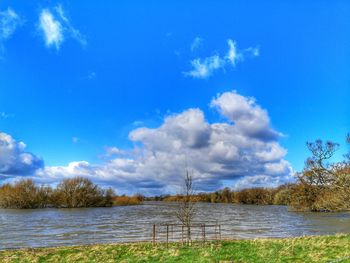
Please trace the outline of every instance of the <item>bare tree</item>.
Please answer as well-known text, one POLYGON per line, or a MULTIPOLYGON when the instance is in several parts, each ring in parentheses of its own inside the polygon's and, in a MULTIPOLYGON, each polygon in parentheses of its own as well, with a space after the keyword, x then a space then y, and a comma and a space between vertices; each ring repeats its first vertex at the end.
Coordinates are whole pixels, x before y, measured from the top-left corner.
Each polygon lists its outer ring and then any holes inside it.
POLYGON ((191 225, 196 214, 195 204, 192 200, 194 193, 193 182, 193 178, 190 174, 187 168, 186 171, 186 176, 184 180, 182 199, 179 203, 178 210, 177 208, 176 215, 178 219, 186 230, 186 236, 187 244, 191 244, 191 225))
POLYGON ((340 144, 329 141, 323 143, 322 140, 317 140, 314 142, 307 142, 306 144, 312 155, 306 162, 306 166, 302 175, 299 179, 304 183, 311 185, 322 186, 320 187, 326 186, 333 183, 334 177, 334 172, 331 165, 330 166, 328 162, 333 156, 338 149, 340 144))
POLYGON ((346 158, 346 161, 347 165, 350 165, 350 146, 349 148, 350 144, 350 132, 348 135, 347 133, 346 141, 348 145, 349 149, 348 153, 346 153, 344 157, 346 158))

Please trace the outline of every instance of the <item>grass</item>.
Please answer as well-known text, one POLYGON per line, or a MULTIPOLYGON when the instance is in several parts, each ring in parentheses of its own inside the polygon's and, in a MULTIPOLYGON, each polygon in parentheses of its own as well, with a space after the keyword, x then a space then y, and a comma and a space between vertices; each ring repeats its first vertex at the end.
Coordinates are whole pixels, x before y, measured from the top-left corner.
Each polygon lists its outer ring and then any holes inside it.
POLYGON ((332 236, 302 237, 297 238, 275 239, 239 240, 235 241, 223 241, 216 243, 209 243, 205 245, 197 244, 191 247, 186 247, 179 244, 172 244, 167 248, 165 244, 154 245, 147 243, 117 244, 48 248, 9 250, 0 251, 0 262, 4 263, 9 262, 101 262, 105 263, 112 262, 217 262, 225 263, 232 262, 340 262, 350 262, 350 235, 336 235, 332 236))

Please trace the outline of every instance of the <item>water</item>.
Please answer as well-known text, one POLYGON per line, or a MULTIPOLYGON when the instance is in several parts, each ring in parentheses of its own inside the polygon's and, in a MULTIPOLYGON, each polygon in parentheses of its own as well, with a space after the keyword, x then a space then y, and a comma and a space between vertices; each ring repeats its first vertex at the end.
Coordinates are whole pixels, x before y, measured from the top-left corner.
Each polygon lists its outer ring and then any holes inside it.
MULTIPOLYGON (((59 209, 13 210, 0 209, 0 249, 30 247, 37 247, 73 245, 96 243, 108 243, 151 240, 152 224, 159 223, 176 222, 174 215, 176 208, 176 203, 155 202, 146 202, 145 204, 137 206, 115 207, 109 208, 59 209)), ((205 222, 218 220, 222 227, 223 236, 229 238, 288 237, 292 236, 332 234, 337 233, 350 233, 350 213, 307 213, 289 212, 285 206, 261 206, 245 205, 198 203, 197 208, 198 213, 197 220, 205 222)))

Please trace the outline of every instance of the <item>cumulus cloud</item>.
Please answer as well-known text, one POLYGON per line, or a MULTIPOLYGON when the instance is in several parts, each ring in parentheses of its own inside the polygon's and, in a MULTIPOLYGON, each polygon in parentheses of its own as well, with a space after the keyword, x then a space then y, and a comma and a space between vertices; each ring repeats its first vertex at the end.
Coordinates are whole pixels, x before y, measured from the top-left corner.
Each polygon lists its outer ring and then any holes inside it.
POLYGON ((271 128, 270 120, 267 111, 263 109, 258 105, 255 102, 254 98, 248 98, 240 95, 235 92, 227 92, 223 94, 212 100, 211 106, 217 109, 222 116, 226 117, 230 121, 235 123, 235 127, 248 136, 257 138, 265 140, 273 140, 282 134, 275 131, 271 128))
POLYGON ((116 147, 105 147, 106 156, 108 157, 113 156, 118 156, 127 155, 128 152, 124 150, 120 149, 116 147))
POLYGON ((191 108, 179 113, 165 117, 161 125, 155 128, 141 127, 136 128, 129 133, 129 139, 134 143, 134 147, 127 149, 122 149, 115 147, 106 147, 101 163, 95 164, 84 161, 74 161, 65 166, 44 166, 41 158, 25 150, 26 146, 23 142, 17 142, 8 134, 0 133, 0 178, 6 179, 30 175, 39 183, 55 184, 62 179, 74 176, 82 176, 90 178, 99 184, 113 186, 120 193, 134 193, 139 192, 145 194, 176 193, 180 188, 187 168, 193 173, 197 191, 211 191, 223 187, 223 182, 231 182, 232 187, 236 189, 257 186, 275 186, 292 180, 293 171, 289 162, 284 159, 287 152, 279 143, 280 133, 274 130, 267 111, 257 104, 254 98, 242 96, 235 91, 231 91, 216 95, 209 104, 223 119, 219 122, 210 123, 206 120, 203 110, 196 108, 191 108))
POLYGON ((42 33, 47 47, 55 47, 58 51, 63 41, 68 37, 72 38, 78 41, 81 45, 86 46, 87 42, 84 36, 80 32, 80 31, 73 27, 70 21, 65 14, 62 6, 58 4, 53 10, 47 9, 42 9, 39 18, 39 29, 42 33))
POLYGON ((22 142, 18 142, 9 135, 0 131, 0 179, 9 178, 15 176, 24 176, 33 175, 36 170, 43 167, 43 160, 39 157, 29 152, 25 151, 26 145, 22 142))
MULTIPOLYGON (((220 69, 224 69, 229 66, 235 67, 237 63, 245 60, 246 58, 259 56, 259 47, 250 47, 242 50, 238 49, 235 41, 231 39, 228 39, 227 42, 229 48, 227 53, 225 56, 215 55, 204 58, 196 58, 190 61, 192 68, 190 71, 184 73, 184 75, 196 78, 200 78, 204 79, 209 77, 216 71, 220 69)), ((193 46, 195 42, 194 40, 193 46)), ((192 51, 192 45, 191 48, 192 51)))
POLYGON ((4 11, 0 11, 0 56, 4 51, 4 42, 12 37, 12 36, 16 30, 22 23, 23 22, 19 15, 11 8, 9 7, 8 9, 4 11))
POLYGON ((280 134, 272 128, 267 111, 257 104, 253 98, 245 97, 234 91, 222 93, 212 99, 210 105, 226 120, 219 122, 209 123, 201 109, 191 108, 180 113, 167 116, 159 127, 155 128, 141 127, 132 130, 129 135, 129 139, 134 143, 134 147, 126 150, 115 147, 106 147, 106 159, 102 164, 92 164, 85 161, 73 162, 67 166, 47 167, 38 170, 36 174, 36 180, 43 182, 50 182, 72 176, 86 176, 102 184, 114 186, 119 193, 131 193, 140 192, 146 194, 157 194, 167 192, 177 192, 180 188, 187 167, 193 173, 197 191, 209 191, 217 189, 223 186, 223 181, 231 183, 234 188, 241 188, 247 186, 273 186, 291 180, 293 171, 290 165, 284 158, 287 152, 278 142, 280 134))

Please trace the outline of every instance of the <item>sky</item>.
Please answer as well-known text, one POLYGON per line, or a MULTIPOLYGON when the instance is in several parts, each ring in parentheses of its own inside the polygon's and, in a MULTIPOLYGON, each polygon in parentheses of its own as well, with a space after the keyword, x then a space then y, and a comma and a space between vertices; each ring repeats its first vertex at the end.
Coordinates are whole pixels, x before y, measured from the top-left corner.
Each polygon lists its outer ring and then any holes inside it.
POLYGON ((350 126, 350 1, 256 1, 252 0, 188 1, 104 1, 103 5, 92 1, 37 1, 1 0, 0 5, 0 179, 2 183, 24 178, 32 178, 39 183, 54 184, 67 177, 85 176, 102 185, 114 187, 118 193, 138 193, 148 194, 171 193, 178 191, 186 171, 191 170, 199 191, 212 191, 227 186, 236 189, 247 187, 273 186, 293 181, 294 173, 302 170, 308 154, 305 143, 319 138, 339 142, 341 146, 334 159, 339 160, 346 149, 345 138, 350 126))

